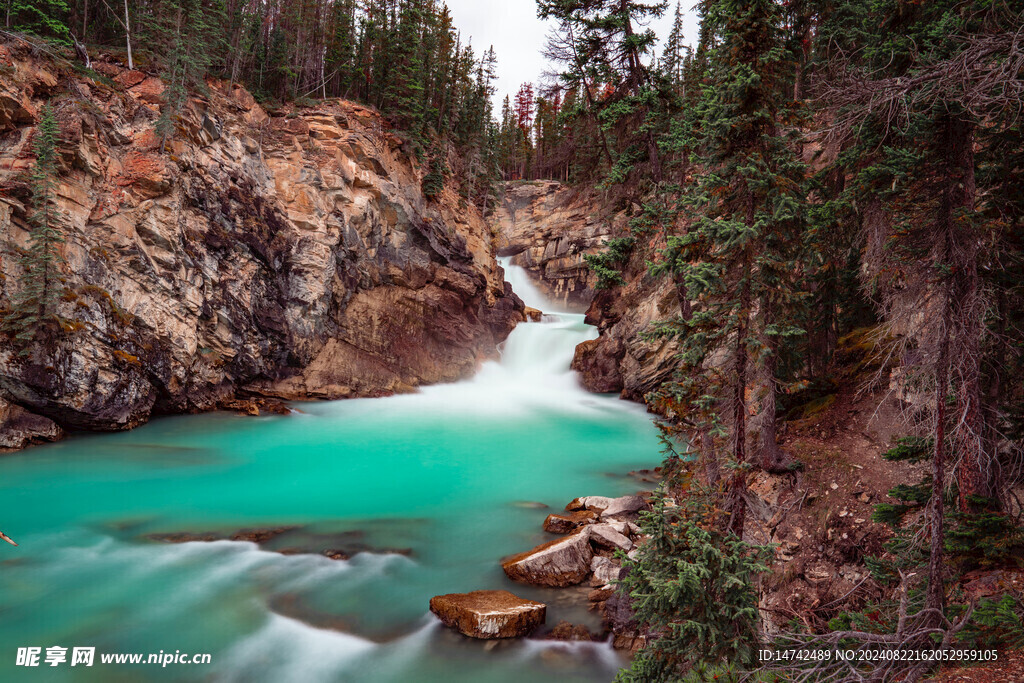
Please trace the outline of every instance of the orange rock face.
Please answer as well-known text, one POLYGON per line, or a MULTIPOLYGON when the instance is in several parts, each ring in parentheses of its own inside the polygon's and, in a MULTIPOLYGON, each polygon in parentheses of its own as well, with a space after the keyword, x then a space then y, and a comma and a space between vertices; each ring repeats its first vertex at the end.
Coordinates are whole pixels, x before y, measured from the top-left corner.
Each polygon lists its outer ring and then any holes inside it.
MULTIPOLYGON (((13 402, 64 427, 111 430, 130 428, 146 421, 153 410, 171 413, 213 409, 249 395, 291 399, 379 396, 466 376, 495 351, 522 316, 522 302, 507 288, 492 252, 490 230, 475 207, 463 203, 454 187, 430 201, 420 191, 424 170, 373 109, 334 99, 309 108, 266 111, 243 89, 211 80, 208 93, 183 105, 163 151, 153 129, 163 106, 163 85, 156 76, 104 61, 95 66, 115 84, 101 86, 24 49, 4 48, 13 75, 0 79, 0 222, 11 227, 0 234, 0 248, 14 254, 29 241, 26 170, 32 163, 31 139, 41 103, 52 100, 62 130, 56 207, 60 215, 67 291, 55 312, 69 322, 67 332, 21 361, 13 350, 0 348, 0 387, 13 402), (76 97, 61 97, 58 90, 76 79, 76 97)), ((7 304, 21 277, 17 258, 0 260, 0 306, 7 304)))

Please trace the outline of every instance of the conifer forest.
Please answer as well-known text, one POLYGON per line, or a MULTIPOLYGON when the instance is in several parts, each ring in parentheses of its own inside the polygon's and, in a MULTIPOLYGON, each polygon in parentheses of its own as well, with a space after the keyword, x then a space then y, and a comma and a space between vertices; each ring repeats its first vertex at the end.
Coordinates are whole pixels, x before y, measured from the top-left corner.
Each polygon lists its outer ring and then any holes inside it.
MULTIPOLYGON (((526 578, 502 559, 508 585, 565 586, 590 580, 590 610, 602 625, 565 639, 609 644, 616 682, 1010 680, 1024 676, 1024 201, 1024 1, 1002 0, 523 0, 544 24, 545 71, 507 93, 499 91, 500 53, 459 29, 459 17, 441 0, 0 0, 1 415, 9 429, 30 435, 10 450, 73 433, 130 430, 153 416, 225 410, 267 414, 295 401, 390 396, 468 378, 501 347, 506 367, 523 330, 553 313, 597 329, 567 352, 584 388, 639 402, 653 448, 637 505, 622 514, 584 497, 544 521, 551 552, 585 532, 586 567, 576 580, 526 578), (520 267, 553 303, 541 311, 508 275, 520 267)), ((534 680, 495 650, 478 680, 534 680)), ((419 673, 327 676, 323 680, 436 680, 427 664, 419 673)))

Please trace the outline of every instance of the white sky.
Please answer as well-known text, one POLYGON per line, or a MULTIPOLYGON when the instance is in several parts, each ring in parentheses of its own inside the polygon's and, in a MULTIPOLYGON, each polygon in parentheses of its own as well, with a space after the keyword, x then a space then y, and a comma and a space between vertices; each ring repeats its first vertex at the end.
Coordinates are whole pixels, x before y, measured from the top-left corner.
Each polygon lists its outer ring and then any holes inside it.
MULTIPOLYGON (((456 28, 461 31, 464 43, 470 37, 477 57, 492 44, 495 48, 498 60, 498 79, 495 100, 496 114, 505 95, 513 97, 521 84, 525 82, 539 83, 541 74, 550 68, 541 53, 550 24, 537 19, 536 0, 445 0, 451 11, 456 28)), ((695 45, 698 29, 697 13, 691 9, 696 0, 683 0, 685 32, 685 42, 695 45)), ((671 0, 665 15, 651 26, 663 41, 670 32, 676 3, 671 0)))

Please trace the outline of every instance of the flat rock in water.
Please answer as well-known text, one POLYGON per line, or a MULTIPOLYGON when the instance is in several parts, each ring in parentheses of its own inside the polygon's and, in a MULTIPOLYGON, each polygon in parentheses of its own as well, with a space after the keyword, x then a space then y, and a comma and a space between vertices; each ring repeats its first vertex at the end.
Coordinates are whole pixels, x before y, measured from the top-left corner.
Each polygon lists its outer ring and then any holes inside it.
POLYGON ((633 543, 629 538, 609 524, 595 524, 590 529, 590 537, 591 543, 598 547, 611 550, 620 549, 628 553, 633 547, 633 543))
POLYGON ((469 637, 484 639, 513 638, 528 635, 546 620, 546 604, 520 598, 507 591, 499 590, 482 590, 468 593, 455 593, 432 597, 429 609, 446 625, 469 637))
POLYGON ((558 534, 568 534, 582 526, 595 522, 598 517, 598 512, 587 510, 579 510, 570 512, 549 514, 545 520, 543 527, 545 531, 558 534))
POLYGON ((585 526, 565 537, 542 544, 529 551, 508 557, 502 561, 502 567, 508 577, 516 581, 540 586, 561 587, 579 584, 584 581, 589 573, 593 553, 589 540, 589 527, 585 526))

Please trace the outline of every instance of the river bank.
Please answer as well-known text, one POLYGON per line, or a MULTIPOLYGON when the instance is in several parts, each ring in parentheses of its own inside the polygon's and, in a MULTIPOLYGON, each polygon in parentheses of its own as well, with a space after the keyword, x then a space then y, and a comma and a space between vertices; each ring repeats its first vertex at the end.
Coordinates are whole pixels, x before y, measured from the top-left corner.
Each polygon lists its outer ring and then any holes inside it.
MULTIPOLYGON (((505 589, 549 605, 548 626, 563 620, 599 631, 599 617, 559 589, 520 586, 506 578, 497 560, 547 541, 543 520, 581 492, 616 496, 634 493, 638 482, 623 474, 659 462, 656 432, 642 406, 582 391, 569 367, 575 345, 595 334, 578 315, 520 324, 504 345, 501 362, 486 363, 472 379, 394 397, 300 404, 302 414, 243 417, 222 413, 160 418, 131 432, 78 436, 0 458, 0 514, 4 531, 21 544, 0 559, 10 590, 0 595, 0 644, 7 649, 35 645, 95 646, 103 652, 209 651, 214 657, 208 673, 219 680, 404 681, 611 681, 624 661, 607 643, 524 640, 489 646, 448 631, 427 611, 431 596, 473 589, 505 589), (299 526, 279 539, 282 548, 264 548, 248 539, 165 544, 153 534, 218 532, 299 526), (319 553, 345 539, 369 549, 336 560, 319 553), (290 545, 310 552, 281 554, 290 545)), ((180 669, 126 669, 120 673, 150 680, 192 680, 195 673, 180 669)), ((107 680, 114 670, 97 667, 74 680, 107 680)), ((14 674, 14 659, 0 661, 0 675, 14 674)))

